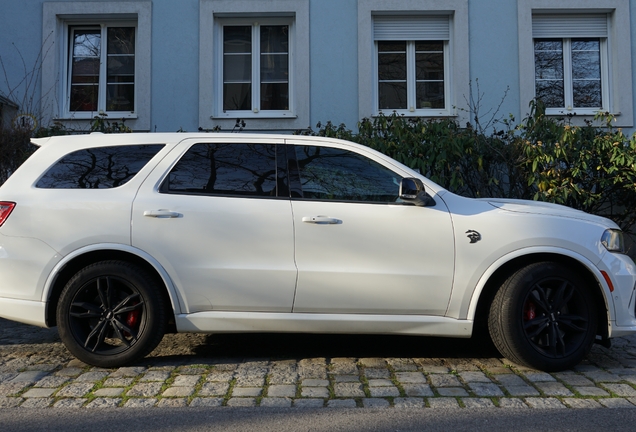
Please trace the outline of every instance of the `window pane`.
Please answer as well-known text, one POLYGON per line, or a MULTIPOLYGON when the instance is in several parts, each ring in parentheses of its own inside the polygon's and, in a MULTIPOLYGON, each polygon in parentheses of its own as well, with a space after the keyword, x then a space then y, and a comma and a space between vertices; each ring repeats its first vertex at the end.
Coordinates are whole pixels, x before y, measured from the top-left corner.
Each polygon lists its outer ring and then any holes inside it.
POLYGON ((131 55, 135 54, 135 27, 109 27, 107 34, 107 47, 108 45, 107 54, 114 54, 131 55))
POLYGON ((261 57, 261 82, 272 82, 281 81, 288 82, 288 54, 263 54, 261 57))
POLYGON ((600 81, 601 75, 600 48, 600 44, 599 40, 580 40, 572 39, 572 74, 574 80, 583 79, 591 79, 600 81))
POLYGON ((379 109, 403 109, 407 108, 407 88, 406 83, 393 83, 379 82, 379 109))
POLYGON ((127 111, 134 112, 134 84, 109 84, 107 87, 107 97, 106 104, 107 102, 106 111, 127 111))
POLYGON ((544 102, 547 107, 565 107, 564 84, 563 55, 563 42, 560 40, 535 40, 535 79, 536 97, 544 102))
POLYGON ((378 53, 378 77, 380 81, 389 80, 407 80, 406 54, 388 53, 378 53))
POLYGON ((602 108, 602 99, 601 84, 600 80, 577 80, 573 82, 574 107, 583 108, 602 108))
POLYGON ((89 29, 77 29, 70 27, 72 59, 70 75, 71 87, 69 90, 69 111, 98 111, 99 80, 101 47, 101 31, 99 28, 89 29))
POLYGON ((378 76, 380 81, 387 80, 406 80, 407 76, 406 65, 406 42, 400 41, 395 42, 387 41, 380 41, 378 44, 378 76))
POLYGON ((429 108, 441 109, 445 108, 444 89, 444 82, 418 82, 416 86, 417 108, 420 109, 431 109, 429 108))
POLYGON ((224 82, 251 82, 252 66, 252 62, 251 55, 239 54, 241 55, 228 55, 224 56, 224 82))
POLYGON ((310 146, 296 146, 296 152, 300 174, 303 193, 303 197, 310 199, 373 202, 395 202, 398 198, 400 176, 372 160, 358 154, 345 150, 326 147, 310 146))
POLYGON ((252 30, 251 26, 224 26, 223 29, 224 44, 223 53, 251 53, 252 37, 252 30))
POLYGON ((64 157, 48 170, 46 174, 38 181, 36 187, 41 188, 74 189, 100 189, 117 187, 126 183, 136 175, 164 145, 139 145, 104 147, 80 150, 69 154, 64 157))
POLYGON ((288 53, 288 31, 289 29, 287 25, 281 25, 277 26, 261 26, 260 30, 261 53, 288 53))
POLYGON ((261 110, 289 110, 289 87, 288 83, 265 83, 261 85, 261 110))
POLYGON ((547 107, 555 107, 557 108, 565 106, 564 90, 563 81, 553 80, 545 80, 541 81, 537 80, 536 85, 536 97, 544 102, 547 107))
POLYGON ((101 34, 99 29, 92 30, 73 30, 73 57, 99 57, 101 53, 101 34))
POLYGON ((251 83, 241 83, 235 84, 233 83, 223 84, 223 97, 224 95, 223 106, 223 110, 251 110, 251 83))
POLYGON ((443 53, 416 53, 416 80, 444 80, 444 58, 443 53))
POLYGON ((107 63, 108 82, 118 81, 119 82, 134 82, 135 64, 135 59, 131 56, 109 56, 107 63))
POLYGON ((194 144, 179 161, 169 174, 167 187, 161 188, 170 192, 179 193, 252 196, 276 196, 276 152, 275 145, 248 144, 194 144))
POLYGON ((81 57, 79 58, 73 58, 72 71, 72 83, 81 82, 85 83, 88 82, 99 83, 100 59, 81 57))
POLYGON ((72 85, 70 92, 70 105, 69 107, 70 111, 98 111, 98 84, 93 85, 72 85))

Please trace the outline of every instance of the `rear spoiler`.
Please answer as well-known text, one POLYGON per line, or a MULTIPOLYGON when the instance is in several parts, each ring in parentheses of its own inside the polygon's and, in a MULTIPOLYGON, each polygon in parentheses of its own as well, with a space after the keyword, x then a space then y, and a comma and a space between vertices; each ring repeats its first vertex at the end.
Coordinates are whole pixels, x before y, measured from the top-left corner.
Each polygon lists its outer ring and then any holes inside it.
POLYGON ((31 138, 31 143, 39 147, 40 147, 45 144, 49 141, 51 137, 47 137, 43 138, 31 138))

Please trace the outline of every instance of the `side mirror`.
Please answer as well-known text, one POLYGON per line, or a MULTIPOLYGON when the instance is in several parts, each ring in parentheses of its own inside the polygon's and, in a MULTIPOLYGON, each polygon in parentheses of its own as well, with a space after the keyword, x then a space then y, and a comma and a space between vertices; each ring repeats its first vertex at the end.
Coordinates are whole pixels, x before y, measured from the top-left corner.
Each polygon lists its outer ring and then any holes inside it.
POLYGON ((425 188, 421 180, 417 178, 403 178, 400 184, 399 198, 406 202, 411 203, 417 206, 431 206, 435 205, 434 199, 426 193, 425 188))

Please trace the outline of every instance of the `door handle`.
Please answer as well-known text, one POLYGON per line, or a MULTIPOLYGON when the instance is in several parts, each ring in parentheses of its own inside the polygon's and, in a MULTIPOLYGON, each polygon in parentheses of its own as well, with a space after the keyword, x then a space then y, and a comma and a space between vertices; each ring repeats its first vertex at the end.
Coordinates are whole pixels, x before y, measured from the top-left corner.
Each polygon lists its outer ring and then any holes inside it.
POLYGON ((175 212, 167 210, 159 209, 161 210, 146 210, 143 215, 146 217, 161 218, 178 218, 183 216, 183 215, 177 212, 175 212))
POLYGON ((302 222, 308 223, 319 224, 341 224, 342 220, 325 216, 312 216, 310 217, 304 217, 302 218, 302 222))

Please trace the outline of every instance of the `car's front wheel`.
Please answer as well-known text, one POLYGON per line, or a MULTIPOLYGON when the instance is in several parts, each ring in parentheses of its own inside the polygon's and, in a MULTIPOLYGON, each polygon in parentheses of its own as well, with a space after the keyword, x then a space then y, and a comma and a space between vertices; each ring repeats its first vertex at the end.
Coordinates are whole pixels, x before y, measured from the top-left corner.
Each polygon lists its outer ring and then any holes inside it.
POLYGON ((71 353, 85 363, 101 367, 119 367, 144 357, 156 347, 165 333, 166 321, 163 297, 153 278, 146 272, 133 264, 121 261, 102 261, 86 267, 73 276, 62 291, 57 310, 57 320, 60 337, 71 353))
POLYGON ((496 294, 490 309, 489 322, 489 330, 494 344, 504 356, 516 363, 547 371, 558 371, 572 367, 581 361, 589 351, 595 338, 597 327, 597 315, 593 297, 589 285, 571 269, 561 264, 552 262, 541 262, 532 264, 519 270, 507 279, 496 294))

